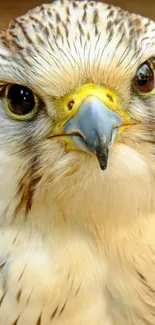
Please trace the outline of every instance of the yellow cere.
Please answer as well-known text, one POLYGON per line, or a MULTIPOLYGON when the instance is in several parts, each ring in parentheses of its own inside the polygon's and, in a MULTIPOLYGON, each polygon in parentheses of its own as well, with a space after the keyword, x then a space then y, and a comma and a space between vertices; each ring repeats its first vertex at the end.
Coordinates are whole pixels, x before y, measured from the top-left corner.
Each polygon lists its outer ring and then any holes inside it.
POLYGON ((113 110, 122 117, 125 125, 127 125, 131 124, 131 119, 128 112, 124 110, 121 110, 120 106, 119 105, 119 99, 117 95, 112 91, 105 87, 91 83, 82 86, 74 92, 67 94, 62 98, 58 100, 56 100, 56 104, 63 114, 64 118, 54 127, 52 134, 55 135, 61 134, 62 132, 63 127, 67 121, 75 115, 80 107, 81 103, 87 98, 91 96, 93 96, 101 100, 109 109, 113 110))

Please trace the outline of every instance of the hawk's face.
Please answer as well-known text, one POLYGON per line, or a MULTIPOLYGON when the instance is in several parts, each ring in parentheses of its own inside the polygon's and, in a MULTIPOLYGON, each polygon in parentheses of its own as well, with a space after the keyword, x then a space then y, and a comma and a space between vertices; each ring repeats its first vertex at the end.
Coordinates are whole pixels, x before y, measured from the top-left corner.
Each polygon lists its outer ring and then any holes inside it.
POLYGON ((105 197, 117 198, 117 205, 129 197, 124 192, 128 185, 128 193, 132 191, 134 200, 138 195, 142 201, 144 194, 140 189, 154 172, 155 112, 154 66, 155 46, 155 24, 148 19, 125 12, 118 8, 94 1, 65 1, 59 0, 51 4, 40 6, 22 17, 12 21, 7 31, 1 33, 0 66, 0 82, 1 86, 0 99, 0 135, 1 177, 3 186, 0 191, 2 200, 1 212, 8 211, 10 204, 14 204, 14 210, 17 214, 21 209, 28 212, 33 202, 33 195, 40 192, 45 194, 49 193, 47 204, 64 196, 66 203, 74 192, 76 198, 71 199, 76 201, 79 193, 82 199, 94 200, 97 204, 105 197), (6 195, 7 188, 10 194, 6 195))

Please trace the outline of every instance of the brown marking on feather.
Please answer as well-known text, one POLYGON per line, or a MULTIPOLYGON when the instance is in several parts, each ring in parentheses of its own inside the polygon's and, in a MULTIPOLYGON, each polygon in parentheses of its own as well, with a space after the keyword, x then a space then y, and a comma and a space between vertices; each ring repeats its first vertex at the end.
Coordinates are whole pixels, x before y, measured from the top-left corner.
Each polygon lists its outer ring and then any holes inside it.
POLYGON ((67 25, 68 24, 62 23, 65 31, 65 35, 67 39, 69 35, 69 31, 67 25))
POLYGON ((14 245, 15 244, 19 234, 19 229, 15 236, 13 240, 12 245, 14 245))
POLYGON ((14 212, 15 217, 22 209, 25 209, 25 215, 27 215, 31 208, 32 202, 32 193, 33 195, 31 188, 31 184, 27 183, 28 184, 24 183, 21 183, 20 185, 19 192, 18 190, 17 195, 19 195, 21 194, 20 200, 14 212))
POLYGON ((109 9, 109 12, 107 16, 107 19, 112 18, 113 18, 114 14, 115 13, 113 9, 109 9))
POLYGON ((68 6, 66 9, 66 12, 69 17, 70 15, 70 10, 68 6))
POLYGON ((28 305, 31 297, 32 296, 33 288, 32 289, 28 298, 26 302, 26 305, 28 305))
POLYGON ((5 297, 6 293, 4 293, 1 298, 0 301, 0 306, 1 306, 5 297))
POLYGON ((80 22, 77 22, 78 27, 79 29, 80 35, 83 35, 84 37, 84 31, 82 25, 81 26, 80 22))
POLYGON ((84 12, 82 18, 82 20, 85 24, 87 21, 87 4, 85 4, 84 7, 84 12))
POLYGON ((58 12, 57 14, 56 12, 55 19, 56 17, 56 22, 59 23, 61 22, 61 17, 58 12))
MULTIPOLYGON (((110 33, 113 33, 113 23, 110 19, 107 24, 106 31, 110 33)), ((121 25, 120 29, 121 27, 120 32, 122 28, 122 27, 121 25)))
POLYGON ((59 307, 58 305, 53 312, 51 316, 51 320, 53 320, 54 316, 55 317, 59 307))
POLYGON ((99 14, 97 8, 94 12, 93 20, 93 24, 97 25, 96 24, 98 23, 99 19, 99 14))
POLYGON ((49 26, 53 31, 54 28, 52 23, 50 21, 49 26))
POLYGON ((18 323, 19 317, 18 317, 12 325, 17 325, 18 323))
POLYGON ((65 308, 67 304, 68 299, 67 299, 64 304, 59 313, 59 316, 62 314, 65 309, 65 308))
POLYGON ((16 27, 17 23, 15 18, 13 21, 14 22, 13 27, 12 29, 12 24, 11 22, 10 28, 6 31, 6 35, 7 47, 9 50, 11 47, 11 51, 21 51, 23 48, 24 47, 20 44, 19 43, 18 36, 16 34, 16 27))
POLYGON ((37 40, 39 45, 41 46, 45 46, 46 44, 42 37, 41 38, 38 34, 37 36, 37 40))
POLYGON ((6 258, 1 262, 0 263, 0 270, 2 270, 6 264, 7 261, 6 258))
POLYGON ((75 298, 77 296, 80 290, 81 286, 81 284, 80 284, 75 293, 75 298))
POLYGON ((41 315, 40 315, 37 321, 36 325, 41 325, 41 315))
POLYGON ((46 26, 44 29, 44 33, 47 39, 49 39, 50 35, 49 30, 46 26))
POLYGON ((44 25, 42 24, 40 20, 31 15, 30 18, 41 30, 44 29, 44 25))
POLYGON ((31 207, 33 202, 33 198, 35 191, 37 185, 40 179, 40 175, 36 177, 37 165, 37 158, 35 157, 36 158, 32 160, 31 167, 29 167, 29 171, 26 171, 19 184, 19 187, 15 197, 19 198, 20 196, 19 202, 16 207, 14 212, 14 216, 13 221, 22 209, 23 209, 25 213, 25 218, 26 218, 31 209, 31 207))
POLYGON ((56 28, 56 31, 57 37, 60 36, 61 36, 61 31, 58 25, 56 28))
POLYGON ((22 290, 20 289, 17 293, 16 298, 18 304, 20 302, 21 294, 22 294, 22 290))
POLYGON ((72 4, 73 8, 77 8, 78 7, 76 2, 74 0, 72 4))
POLYGON ((87 35, 87 39, 89 42, 90 38, 90 33, 88 31, 87 35))
POLYGON ((26 268, 27 264, 26 264, 23 269, 23 270, 20 275, 17 282, 19 283, 23 276, 26 268))
POLYGON ((14 19, 16 20, 17 27, 20 26, 18 27, 22 30, 21 31, 23 34, 27 42, 27 43, 31 44, 32 42, 32 38, 31 40, 30 36, 25 29, 21 21, 19 20, 21 19, 16 19, 18 20, 14 19))
MULTIPOLYGON (((4 59, 7 63, 8 62, 8 58, 4 55, 0 54, 0 58, 4 61, 4 59)), ((1 97, 1 96, 0 95, 0 97, 1 97)))
POLYGON ((140 277, 141 281, 149 290, 150 291, 153 293, 155 293, 155 290, 150 287, 147 282, 147 278, 142 274, 138 271, 137 272, 138 276, 140 277))
POLYGON ((146 281, 146 279, 141 273, 137 271, 138 276, 140 277, 142 281, 146 281))
POLYGON ((97 36, 99 33, 97 25, 95 25, 95 35, 97 36))

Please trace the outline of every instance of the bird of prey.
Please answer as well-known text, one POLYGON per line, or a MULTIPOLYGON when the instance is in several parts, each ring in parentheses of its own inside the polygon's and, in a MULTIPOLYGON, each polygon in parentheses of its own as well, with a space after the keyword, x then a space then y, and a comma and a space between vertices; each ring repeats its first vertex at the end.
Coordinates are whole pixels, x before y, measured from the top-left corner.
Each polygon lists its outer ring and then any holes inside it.
POLYGON ((33 9, 23 16, 12 20, 7 29, 0 33, 0 325, 155 325, 155 319, 155 23, 151 20, 99 1, 57 0, 33 9))

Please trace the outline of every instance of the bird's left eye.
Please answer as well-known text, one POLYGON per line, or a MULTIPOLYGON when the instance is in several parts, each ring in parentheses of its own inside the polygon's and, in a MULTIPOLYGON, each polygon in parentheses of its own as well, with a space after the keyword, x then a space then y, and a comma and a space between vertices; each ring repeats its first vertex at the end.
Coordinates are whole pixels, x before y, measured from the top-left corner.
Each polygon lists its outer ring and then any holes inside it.
POLYGON ((149 92, 153 90, 155 85, 154 75, 154 71, 149 63, 150 62, 144 62, 137 71, 135 79, 135 85, 138 90, 144 93, 145 93, 149 92))
POLYGON ((36 112, 37 112, 38 106, 38 101, 37 96, 33 94, 33 93, 28 87, 21 85, 17 84, 13 84, 6 87, 5 92, 5 98, 6 108, 9 115, 11 117, 18 120, 25 120, 32 119, 36 112))

